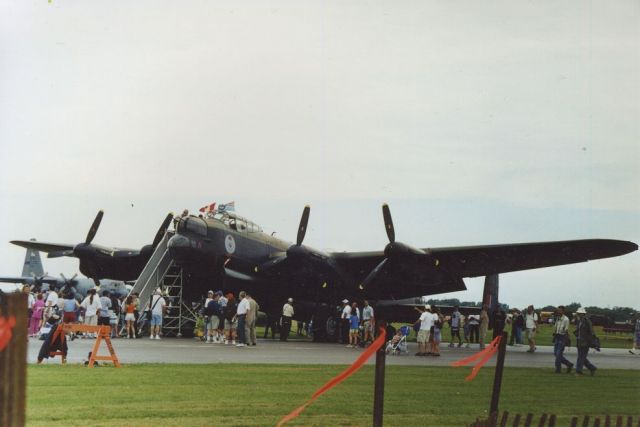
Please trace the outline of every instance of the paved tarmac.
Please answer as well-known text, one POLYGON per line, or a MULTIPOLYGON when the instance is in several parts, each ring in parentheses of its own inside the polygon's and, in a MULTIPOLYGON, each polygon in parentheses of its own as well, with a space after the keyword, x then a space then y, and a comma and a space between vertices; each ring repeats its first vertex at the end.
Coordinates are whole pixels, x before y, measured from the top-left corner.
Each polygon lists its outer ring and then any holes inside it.
MULTIPOLYGON (((119 338, 111 340, 119 360, 122 364, 141 363, 175 363, 198 364, 232 363, 301 364, 351 364, 363 350, 348 348, 340 344, 316 343, 305 340, 292 340, 285 342, 267 339, 259 339, 256 346, 242 347, 220 344, 209 344, 190 338, 165 338, 155 341, 146 337, 137 339, 127 339, 119 338)), ((447 343, 441 345, 441 357, 416 357, 417 344, 408 342, 408 354, 386 357, 387 365, 426 366, 448 366, 451 362, 465 358, 478 351, 478 346, 474 345, 470 348, 449 348, 447 343)), ((537 367, 553 369, 554 359, 552 346, 539 346, 535 353, 526 353, 527 346, 520 347, 508 347, 504 366, 519 367, 537 367)), ((604 349, 600 352, 591 351, 588 359, 600 369, 640 369, 640 355, 632 355, 625 349, 604 349)), ((69 342, 68 363, 83 363, 92 347, 95 340, 87 339, 78 339, 69 342)), ((28 363, 35 363, 42 341, 30 337, 28 349, 28 363)), ((574 364, 577 356, 576 348, 572 347, 564 355, 574 364)), ((60 364, 60 358, 44 360, 46 364, 60 364)), ((101 344, 100 355, 109 354, 105 344, 101 344)), ((487 365, 495 365, 495 356, 487 365)), ((368 363, 373 364, 376 358, 372 356, 368 363)))

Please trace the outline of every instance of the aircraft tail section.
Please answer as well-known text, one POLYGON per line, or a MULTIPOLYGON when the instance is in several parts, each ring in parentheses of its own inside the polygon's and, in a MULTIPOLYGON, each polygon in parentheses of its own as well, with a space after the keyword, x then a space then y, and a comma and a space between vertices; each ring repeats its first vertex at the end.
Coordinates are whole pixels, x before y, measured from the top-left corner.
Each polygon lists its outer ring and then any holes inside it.
MULTIPOLYGON (((27 248, 23 265, 22 276, 25 277, 31 277, 35 276, 39 277, 44 276, 44 272, 42 263, 39 251, 31 248, 27 248)), ((35 239, 31 239, 31 241, 35 241, 35 239)))
POLYGON ((483 305, 487 305, 489 309, 488 313, 490 318, 489 326, 491 330, 494 323, 495 314, 499 307, 498 295, 499 293, 499 276, 500 275, 496 274, 485 276, 485 279, 483 293, 483 305))

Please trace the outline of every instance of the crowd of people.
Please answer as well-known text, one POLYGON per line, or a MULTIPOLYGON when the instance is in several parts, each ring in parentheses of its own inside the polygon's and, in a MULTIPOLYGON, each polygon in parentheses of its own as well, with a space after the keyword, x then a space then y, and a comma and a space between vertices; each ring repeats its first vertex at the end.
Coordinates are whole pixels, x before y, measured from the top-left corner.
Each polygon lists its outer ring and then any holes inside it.
POLYGON ((242 291, 238 293, 238 300, 232 292, 225 294, 219 290, 215 292, 210 290, 204 303, 204 329, 205 343, 234 345, 238 347, 257 346, 256 323, 260 306, 248 292, 242 291))
MULTIPOLYGON (((423 307, 416 307, 419 317, 412 326, 416 332, 418 348, 416 356, 440 356, 440 345, 444 326, 448 325, 450 329, 449 347, 469 347, 476 343, 481 351, 489 341, 488 330, 493 329, 493 339, 507 329, 509 333, 509 346, 522 346, 526 337, 529 354, 536 351, 536 336, 541 320, 531 304, 524 310, 512 309, 507 313, 501 309, 494 312, 491 321, 488 306, 483 306, 479 314, 462 315, 459 306, 454 307, 450 315, 444 316, 438 307, 427 304, 423 307)), ((125 338, 136 338, 140 336, 139 325, 140 301, 136 292, 126 296, 115 296, 98 288, 90 289, 85 297, 80 302, 70 290, 63 290, 60 294, 53 286, 50 290, 32 292, 30 286, 24 286, 23 291, 28 294, 29 325, 28 330, 29 337, 40 337, 55 322, 111 326, 112 337, 117 337, 120 330, 125 338)), ((242 291, 238 294, 209 291, 203 307, 204 323, 204 339, 206 343, 228 344, 240 347, 257 345, 256 324, 260 307, 257 301, 248 292, 242 291)), ((593 348, 595 336, 592 324, 584 308, 579 308, 571 321, 565 312, 565 307, 559 306, 552 320, 555 372, 560 373, 564 365, 568 374, 575 368, 576 375, 582 375, 585 368, 593 375, 597 368, 588 359, 589 348, 593 348), (570 328, 572 322, 575 326, 574 332, 578 357, 574 364, 564 356, 565 349, 572 343, 570 328)), ((345 344, 349 348, 365 347, 373 342, 375 333, 374 308, 365 299, 361 310, 358 303, 344 299, 337 309, 340 320, 338 327, 338 342, 345 344)), ((160 339, 163 319, 167 311, 167 302, 158 288, 145 307, 150 327, 150 339, 160 339)), ((283 304, 280 319, 267 319, 265 338, 270 328, 273 335, 278 329, 281 341, 288 341, 295 312, 292 298, 288 298, 283 304)), ((635 316, 634 347, 629 351, 633 354, 640 349, 640 316, 635 316)), ((82 337, 96 337, 91 334, 86 334, 82 337)), ((302 323, 298 322, 299 334, 302 323)))
MULTIPOLYGON (((133 293, 127 297, 113 295, 108 291, 102 291, 98 288, 90 289, 85 297, 80 301, 76 298, 74 293, 69 289, 58 290, 53 287, 33 292, 29 286, 24 286, 22 291, 28 295, 28 337, 40 338, 48 332, 48 324, 60 321, 64 323, 78 323, 92 326, 99 325, 111 326, 111 338, 117 337, 121 326, 125 328, 127 338, 135 338, 139 336, 137 322, 140 302, 137 294, 133 293)), ((95 338, 95 334, 78 334, 79 337, 95 338)), ((75 334, 70 338, 76 338, 75 334)))

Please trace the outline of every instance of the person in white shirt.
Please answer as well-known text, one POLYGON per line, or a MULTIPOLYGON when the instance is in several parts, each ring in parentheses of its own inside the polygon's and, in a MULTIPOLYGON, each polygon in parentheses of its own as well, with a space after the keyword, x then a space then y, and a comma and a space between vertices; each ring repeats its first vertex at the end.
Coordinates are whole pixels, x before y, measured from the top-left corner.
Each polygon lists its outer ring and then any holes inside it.
POLYGON ((161 296, 161 291, 158 287, 150 302, 150 307, 152 318, 151 317, 150 328, 151 332, 150 335, 150 339, 160 340, 160 332, 162 324, 163 316, 166 311, 166 303, 165 299, 161 296))
POLYGON ((526 312, 524 316, 526 333, 527 341, 528 339, 529 349, 526 351, 532 353, 536 350, 535 342, 535 338, 537 327, 538 320, 538 316, 535 312, 533 306, 529 305, 526 312))
POLYGON ((351 315, 351 308, 347 299, 344 299, 342 302, 343 307, 341 312, 340 333, 339 342, 341 343, 348 342, 349 340, 350 319, 351 315))
POLYGON ((287 302, 284 304, 282 312, 282 318, 280 336, 280 341, 287 341, 290 331, 292 320, 294 313, 294 309, 292 305, 293 301, 293 298, 288 298, 287 302))
POLYGON ((431 311, 431 307, 428 303, 423 310, 416 306, 416 310, 421 313, 420 317, 414 324, 415 327, 419 323, 418 337, 417 338, 418 346, 418 352, 415 356, 426 356, 431 354, 431 347, 429 340, 431 328, 434 324, 434 317, 431 311))
POLYGON ((237 342, 236 347, 244 347, 246 344, 246 332, 245 330, 246 316, 250 308, 250 304, 248 298, 247 300, 245 291, 241 291, 239 294, 240 301, 237 308, 237 312, 236 316, 238 321, 237 326, 238 344, 237 342))
POLYGON ((363 342, 366 346, 369 341, 373 341, 374 337, 374 333, 373 333, 375 325, 374 312, 373 308, 370 306, 368 301, 364 299, 364 306, 362 312, 362 320, 364 332, 363 342))
MULTIPOLYGON (((96 289, 94 288, 89 290, 87 297, 82 301, 81 306, 85 311, 84 320, 84 324, 87 325, 93 326, 97 325, 98 316, 98 312, 101 308, 100 300, 96 294, 96 289)), ((88 335, 94 337, 97 335, 94 333, 88 335)))
POLYGON ((563 354, 566 344, 567 346, 568 336, 569 320, 565 313, 565 306, 559 306, 556 315, 556 322, 554 326, 553 343, 554 341, 555 369, 555 373, 560 373, 562 364, 567 365, 567 373, 570 373, 574 365, 566 359, 563 354))
POLYGON ((57 307, 59 298, 57 293, 54 288, 51 288, 46 300, 45 305, 47 307, 57 307))

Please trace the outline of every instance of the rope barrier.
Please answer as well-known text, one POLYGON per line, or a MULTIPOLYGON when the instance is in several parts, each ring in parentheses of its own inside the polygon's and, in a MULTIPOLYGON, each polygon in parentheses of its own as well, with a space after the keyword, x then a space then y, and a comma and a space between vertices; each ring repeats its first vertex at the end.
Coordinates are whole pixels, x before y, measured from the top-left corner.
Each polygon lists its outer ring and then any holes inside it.
POLYGON ((378 336, 370 346, 358 357, 354 363, 342 372, 327 382, 314 393, 309 400, 299 407, 295 409, 278 422, 277 427, 281 427, 286 423, 292 420, 302 413, 306 407, 327 391, 336 386, 359 370, 370 357, 385 343, 386 333, 385 329, 381 328, 378 336))

